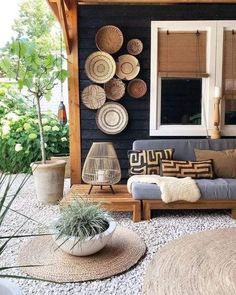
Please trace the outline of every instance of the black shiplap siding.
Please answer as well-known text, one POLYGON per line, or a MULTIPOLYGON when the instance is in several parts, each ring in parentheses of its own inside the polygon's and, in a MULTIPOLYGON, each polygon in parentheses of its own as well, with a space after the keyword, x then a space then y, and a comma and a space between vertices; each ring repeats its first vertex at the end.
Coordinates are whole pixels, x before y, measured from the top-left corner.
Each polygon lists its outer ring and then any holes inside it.
POLYGON ((88 55, 97 50, 94 39, 97 31, 101 26, 111 24, 118 26, 122 30, 125 39, 123 47, 114 57, 126 53, 126 46, 129 39, 134 38, 140 38, 144 45, 144 51, 137 57, 140 61, 141 69, 139 77, 145 80, 148 86, 148 91, 145 97, 141 99, 136 99, 132 98, 127 94, 119 101, 127 110, 129 114, 129 122, 127 128, 121 133, 117 135, 107 135, 101 132, 96 126, 95 120, 96 112, 88 109, 81 104, 82 151, 82 160, 84 160, 92 143, 96 141, 112 141, 116 150, 121 164, 123 181, 127 176, 127 170, 128 166, 127 155, 127 150, 132 149, 132 142, 137 139, 145 139, 149 138, 149 130, 150 76, 150 32, 152 20, 232 20, 236 19, 236 4, 182 4, 178 5, 140 5, 136 6, 132 5, 104 5, 80 6, 78 11, 79 17, 79 55, 80 77, 80 91, 92 83, 87 77, 84 70, 85 61, 88 55))

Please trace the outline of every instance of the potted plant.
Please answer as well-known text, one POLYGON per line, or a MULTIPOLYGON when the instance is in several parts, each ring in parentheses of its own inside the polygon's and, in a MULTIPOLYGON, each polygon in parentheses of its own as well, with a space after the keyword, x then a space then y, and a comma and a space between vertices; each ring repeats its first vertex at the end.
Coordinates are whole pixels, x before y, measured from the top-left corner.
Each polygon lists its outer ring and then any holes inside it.
POLYGON ((61 160, 47 160, 45 147, 46 148, 44 132, 46 131, 43 125, 40 101, 44 97, 50 99, 54 86, 60 81, 64 81, 67 76, 67 71, 62 68, 61 56, 56 56, 50 52, 46 53, 41 53, 35 44, 25 39, 20 39, 12 42, 6 52, 2 54, 0 65, 0 68, 6 77, 16 80, 18 87, 27 98, 33 100, 33 105, 36 109, 38 118, 37 121, 39 129, 41 156, 41 161, 33 163, 31 166, 35 182, 37 197, 43 203, 55 203, 63 197, 65 165, 65 161, 61 160))
POLYGON ((77 199, 72 201, 69 205, 65 205, 61 210, 59 217, 52 223, 52 230, 56 244, 66 253, 77 256, 87 256, 96 253, 104 247, 110 239, 116 227, 116 223, 111 219, 108 213, 101 208, 99 204, 92 203, 87 199, 84 198, 79 200, 77 199))

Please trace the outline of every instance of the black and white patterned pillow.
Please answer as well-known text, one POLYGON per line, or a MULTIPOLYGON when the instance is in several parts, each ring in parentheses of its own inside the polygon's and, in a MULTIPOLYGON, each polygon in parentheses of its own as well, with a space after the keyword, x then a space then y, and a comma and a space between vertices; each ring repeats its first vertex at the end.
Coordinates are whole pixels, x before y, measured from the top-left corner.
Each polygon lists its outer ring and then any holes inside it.
POLYGON ((155 174, 159 174, 160 168, 160 159, 166 159, 171 160, 173 157, 174 149, 164 149, 162 150, 134 150, 128 151, 129 165, 129 176, 136 175, 144 175, 155 174))

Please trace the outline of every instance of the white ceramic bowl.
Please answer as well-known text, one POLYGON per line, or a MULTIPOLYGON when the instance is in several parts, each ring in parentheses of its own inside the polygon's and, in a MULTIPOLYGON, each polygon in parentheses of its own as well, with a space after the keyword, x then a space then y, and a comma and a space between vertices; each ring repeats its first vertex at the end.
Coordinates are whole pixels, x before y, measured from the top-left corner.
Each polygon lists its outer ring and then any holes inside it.
POLYGON ((109 226, 107 230, 101 234, 96 235, 92 238, 88 238, 81 242, 78 241, 80 240, 76 237, 64 236, 58 239, 56 235, 54 235, 54 239, 56 244, 65 252, 71 255, 78 256, 86 256, 91 255, 101 250, 105 246, 112 236, 116 228, 116 222, 112 220, 110 221, 109 222, 109 226))
POLYGON ((3 295, 22 295, 20 288, 15 284, 8 280, 4 279, 0 279, 0 294, 3 295))

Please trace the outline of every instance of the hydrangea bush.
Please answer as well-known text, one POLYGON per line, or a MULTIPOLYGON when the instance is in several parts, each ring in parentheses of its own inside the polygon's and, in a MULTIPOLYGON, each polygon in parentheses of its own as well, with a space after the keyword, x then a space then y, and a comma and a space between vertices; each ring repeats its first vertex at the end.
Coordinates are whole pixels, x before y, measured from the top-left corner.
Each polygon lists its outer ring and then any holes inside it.
MULTIPOLYGON (((41 159, 40 144, 38 121, 36 112, 34 110, 28 111, 23 114, 16 111, 11 111, 0 118, 0 143, 1 147, 0 152, 0 170, 5 171, 7 163, 9 158, 14 159, 15 163, 11 165, 12 173, 25 172, 29 172, 31 162, 33 162, 41 159)), ((68 132, 68 125, 62 126, 59 123, 55 115, 49 113, 44 115, 42 119, 45 138, 45 145, 47 158, 53 155, 64 155, 69 153, 68 132)))

